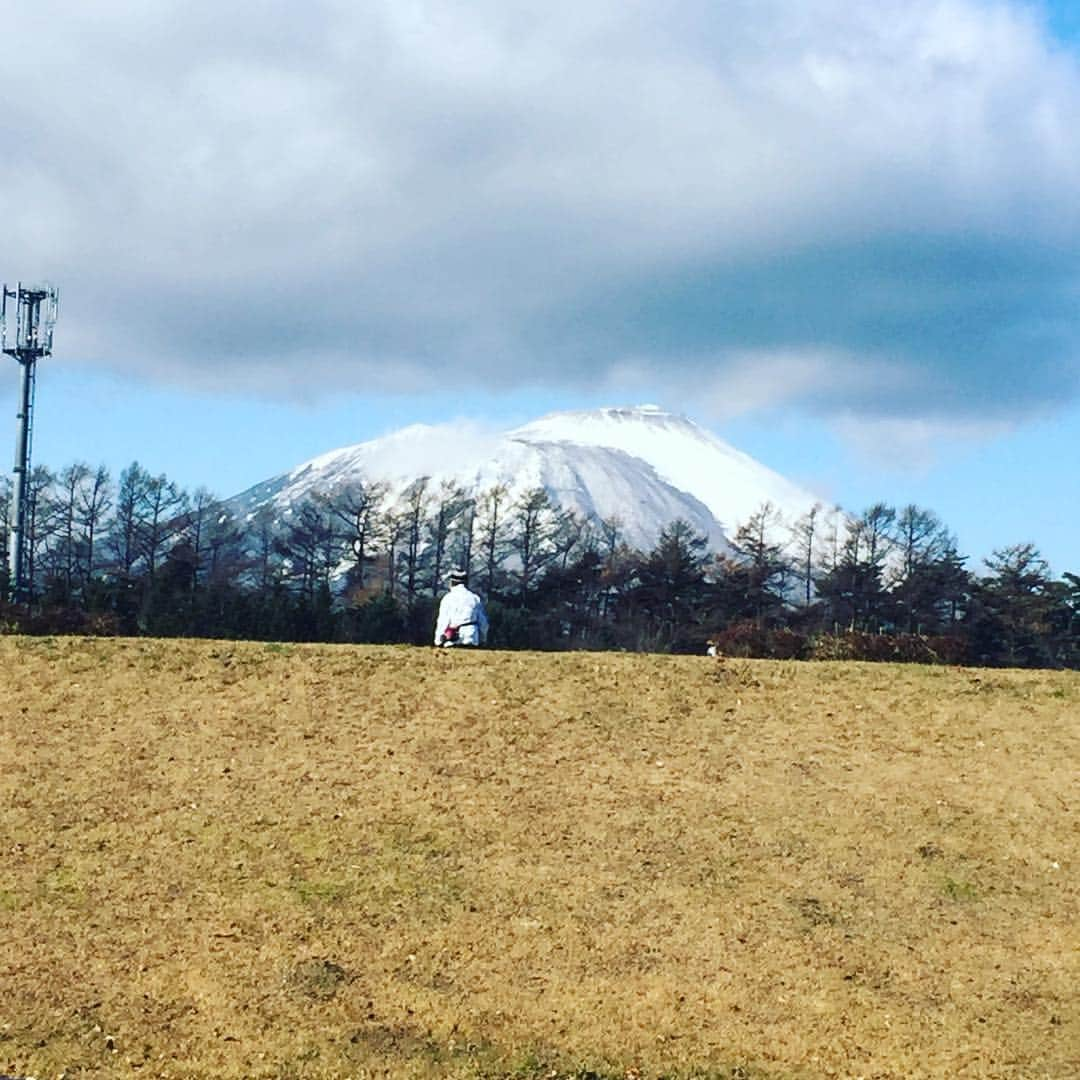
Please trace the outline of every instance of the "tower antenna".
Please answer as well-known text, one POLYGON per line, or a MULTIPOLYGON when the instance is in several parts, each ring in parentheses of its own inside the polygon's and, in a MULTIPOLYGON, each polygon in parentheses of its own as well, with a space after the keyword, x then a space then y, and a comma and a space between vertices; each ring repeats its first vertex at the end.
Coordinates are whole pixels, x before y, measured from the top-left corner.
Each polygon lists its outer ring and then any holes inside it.
POLYGON ((21 368, 21 386, 14 474, 15 482, 15 515, 9 541, 9 566, 11 578, 11 596, 15 602, 29 602, 31 586, 31 551, 27 541, 33 510, 29 484, 31 463, 32 421, 37 359, 51 354, 54 327, 58 311, 58 290, 50 285, 26 286, 20 281, 13 290, 4 284, 0 304, 0 344, 4 353, 15 358, 21 368))

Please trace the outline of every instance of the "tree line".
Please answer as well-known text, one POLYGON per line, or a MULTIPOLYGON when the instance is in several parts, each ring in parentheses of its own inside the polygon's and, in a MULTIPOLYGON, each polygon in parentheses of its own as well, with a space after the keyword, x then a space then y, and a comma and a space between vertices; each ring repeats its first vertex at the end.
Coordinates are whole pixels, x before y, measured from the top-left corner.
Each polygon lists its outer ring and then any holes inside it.
MULTIPOLYGON (((718 553, 683 520, 669 522, 649 552, 627 544, 620 519, 588 520, 554 504, 542 487, 513 496, 504 485, 476 492, 421 476, 394 500, 384 484, 357 482, 334 493, 315 493, 283 513, 267 505, 241 513, 202 488, 190 493, 135 461, 114 480, 106 468, 77 463, 55 472, 40 466, 32 472, 26 536, 30 603, 2 610, 6 629, 312 641, 429 642, 436 606, 451 567, 464 566, 489 607, 492 645, 505 648, 574 648, 698 652, 710 642, 723 653, 750 656, 880 658, 1017 666, 1080 667, 1080 577, 1069 572, 1056 580, 1034 543, 1020 543, 994 551, 982 573, 973 572, 944 521, 927 508, 875 504, 858 515, 819 505, 791 523, 765 502, 718 553)), ((12 513, 10 483, 0 484, 0 538, 5 561, 12 513)), ((1 596, 8 596, 8 566, 0 563, 1 596)))

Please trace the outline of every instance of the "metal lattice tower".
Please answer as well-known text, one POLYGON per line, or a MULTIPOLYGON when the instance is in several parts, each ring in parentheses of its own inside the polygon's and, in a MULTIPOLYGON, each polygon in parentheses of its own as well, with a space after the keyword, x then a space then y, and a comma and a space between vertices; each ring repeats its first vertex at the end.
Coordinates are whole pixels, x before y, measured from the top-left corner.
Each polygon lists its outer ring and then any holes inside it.
POLYGON ((4 285, 0 305, 0 340, 3 352, 15 358, 21 368, 21 386, 14 474, 14 520, 9 539, 9 564, 11 580, 11 595, 16 602, 28 601, 30 588, 28 529, 32 516, 29 480, 31 467, 32 421, 37 359, 51 354, 54 327, 58 310, 58 290, 50 286, 26 286, 20 282, 13 290, 4 285))

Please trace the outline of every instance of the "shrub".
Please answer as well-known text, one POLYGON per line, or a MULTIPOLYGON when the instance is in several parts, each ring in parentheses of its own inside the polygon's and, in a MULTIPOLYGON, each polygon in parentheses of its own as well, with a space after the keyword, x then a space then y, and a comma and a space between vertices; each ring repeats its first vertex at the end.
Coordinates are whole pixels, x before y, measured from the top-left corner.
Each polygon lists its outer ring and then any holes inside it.
POLYGON ((351 632, 350 636, 352 641, 364 643, 400 643, 408 640, 405 612, 395 598, 386 593, 377 593, 368 596, 364 601, 350 610, 351 632))
POLYGON ((43 636, 51 635, 116 636, 120 633, 120 621, 111 613, 93 613, 70 607, 53 607, 29 614, 9 605, 0 616, 1 632, 43 636))
POLYGON ((808 643, 805 636, 787 628, 763 628, 754 622, 746 621, 733 624, 716 636, 715 641, 721 655, 744 658, 758 658, 791 660, 805 658, 808 653, 808 643))
POLYGON ((962 638, 946 635, 929 636, 913 634, 872 634, 856 631, 847 631, 842 633, 818 635, 810 643, 810 658, 818 660, 855 660, 885 662, 907 662, 931 664, 960 664, 966 660, 966 647, 962 638))

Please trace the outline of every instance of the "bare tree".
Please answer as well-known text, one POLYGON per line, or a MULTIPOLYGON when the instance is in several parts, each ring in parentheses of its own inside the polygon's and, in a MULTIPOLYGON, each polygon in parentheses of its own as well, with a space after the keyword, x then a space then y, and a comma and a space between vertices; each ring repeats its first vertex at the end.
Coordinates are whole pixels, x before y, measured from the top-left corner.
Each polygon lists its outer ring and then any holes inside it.
POLYGON ((353 583, 359 590, 364 588, 367 568, 385 534, 385 519, 382 510, 387 494, 387 486, 380 482, 368 483, 357 481, 328 498, 328 507, 338 523, 345 541, 355 559, 352 575, 353 583))
POLYGON ((402 514, 404 550, 402 556, 401 574, 403 578, 406 601, 410 608, 414 606, 419 592, 421 560, 427 515, 430 502, 428 477, 424 476, 414 481, 405 492, 402 514))
POLYGON ((31 471, 27 487, 28 511, 26 519, 25 549, 26 567, 26 584, 30 597, 36 593, 42 563, 47 572, 56 564, 57 541, 60 533, 60 519, 55 491, 55 475, 45 466, 36 466, 31 471))
POLYGON ((471 577, 473 566, 478 514, 476 496, 471 494, 465 496, 461 512, 458 517, 451 544, 449 560, 450 564, 461 568, 471 577))
POLYGON ((517 573, 520 599, 523 607, 540 571, 560 555, 559 541, 564 524, 564 516, 558 511, 544 487, 536 487, 523 493, 513 505, 511 542, 519 564, 517 573))
POLYGON ((13 493, 11 481, 5 476, 0 478, 0 599, 6 599, 10 585, 10 573, 8 564, 13 493))
POLYGON ((83 561, 83 540, 79 519, 79 497, 83 487, 92 475, 89 465, 79 462, 71 465, 62 470, 56 480, 53 493, 57 538, 50 569, 52 579, 65 601, 69 601, 75 592, 80 569, 83 561))
POLYGON ((280 581, 280 566, 276 549, 277 525, 276 516, 272 507, 264 505, 255 514, 250 523, 249 534, 253 541, 254 545, 250 552, 251 558, 251 565, 250 569, 257 591, 265 595, 271 591, 280 581))
POLYGON ((382 526, 385 538, 387 567, 386 576, 388 594, 391 598, 395 597, 397 573, 397 556, 406 533, 406 516, 394 508, 382 514, 382 526))
POLYGON ((879 625, 879 613, 886 595, 885 580, 886 562, 894 546, 893 527, 896 515, 894 508, 877 502, 857 517, 849 516, 845 521, 846 530, 839 558, 835 566, 818 578, 818 593, 828 600, 834 624, 845 623, 849 629, 875 630, 879 625))
MULTIPOLYGON (((220 584, 240 577, 245 568, 243 550, 244 531, 240 528, 232 511, 226 508, 216 496, 204 487, 199 487, 192 495, 182 519, 182 525, 177 534, 178 544, 185 547, 185 556, 191 567, 190 587, 192 591, 211 583, 220 584)), ((265 547, 268 552, 272 552, 272 538, 267 536, 265 547)), ((265 521, 271 532, 274 526, 268 514, 265 521)))
POLYGON ((77 510, 84 541, 84 563, 82 569, 84 580, 88 582, 93 579, 97 567, 96 558, 96 544, 99 532, 112 505, 112 483, 110 473, 104 465, 100 465, 91 476, 87 477, 79 490, 77 510))
POLYGON ((453 533, 468 508, 468 501, 464 488, 452 482, 444 481, 440 486, 435 496, 435 505, 427 523, 431 592, 433 597, 437 597, 441 590, 443 570, 446 566, 453 533))
POLYGON ((318 588, 330 589, 334 571, 341 562, 342 550, 340 534, 335 530, 332 517, 323 501, 312 498, 302 504, 275 543, 275 550, 283 559, 287 574, 302 597, 309 603, 313 602, 318 588))
POLYGON ((553 548, 553 559, 558 562, 562 570, 566 570, 572 559, 592 545, 594 530, 590 522, 572 510, 564 510, 557 514, 556 528, 552 538, 553 548))
POLYGON ((232 512, 219 503, 214 503, 208 517, 202 549, 202 566, 204 583, 211 586, 237 582, 246 566, 244 547, 245 532, 240 526, 232 512))
POLYGON ((135 460, 121 473, 116 498, 115 509, 109 539, 114 564, 122 577, 128 579, 134 576, 135 569, 141 557, 141 539, 142 515, 152 476, 135 460))
POLYGON ((733 544, 739 555, 741 587, 748 610, 760 624, 777 614, 784 604, 790 565, 781 545, 774 540, 782 524, 781 512, 770 502, 766 500, 736 532, 733 544))
POLYGON ((620 538, 623 526, 623 520, 619 515, 615 514, 598 520, 598 525, 603 544, 602 552, 607 563, 613 562, 620 543, 620 538))
POLYGON ((153 581, 158 567, 165 554, 166 544, 180 533, 184 526, 188 500, 187 494, 163 474, 148 478, 144 490, 143 515, 139 531, 139 548, 144 561, 148 578, 153 581))
POLYGON ((948 531, 935 513, 912 504, 902 508, 895 520, 895 542, 901 557, 899 572, 901 580, 910 578, 920 565, 933 560, 944 554, 948 547, 950 538, 948 531))
POLYGON ((198 587, 200 574, 203 566, 209 528, 218 500, 205 487, 201 486, 193 492, 188 505, 183 527, 183 535, 190 548, 193 570, 191 584, 192 590, 198 587))
POLYGON ((823 508, 821 503, 815 503, 807 513, 800 518, 791 529, 792 541, 795 547, 796 564, 799 568, 798 575, 803 584, 804 592, 804 606, 809 607, 812 601, 816 549, 815 544, 820 538, 820 518, 823 508))
POLYGON ((507 485, 497 484, 481 493, 477 501, 477 540, 480 548, 484 577, 484 592, 490 596, 494 588, 497 574, 508 552, 506 514, 509 495, 507 485))

